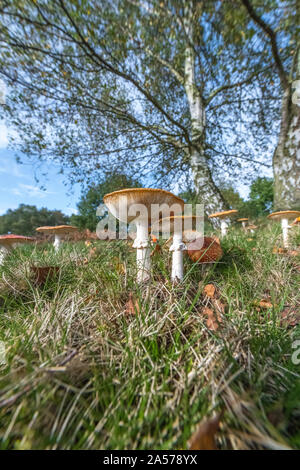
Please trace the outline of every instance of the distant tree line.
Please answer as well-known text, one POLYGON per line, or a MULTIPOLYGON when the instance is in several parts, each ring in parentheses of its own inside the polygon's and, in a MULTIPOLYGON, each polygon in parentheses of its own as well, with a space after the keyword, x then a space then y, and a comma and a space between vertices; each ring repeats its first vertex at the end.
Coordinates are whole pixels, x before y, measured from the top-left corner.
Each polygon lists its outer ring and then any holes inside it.
POLYGON ((40 226, 48 225, 51 226, 65 224, 69 223, 69 217, 64 214, 59 210, 51 210, 44 208, 39 209, 33 205, 20 204, 18 208, 13 210, 9 209, 4 215, 0 216, 0 234, 11 233, 30 236, 36 234, 35 229, 40 226))

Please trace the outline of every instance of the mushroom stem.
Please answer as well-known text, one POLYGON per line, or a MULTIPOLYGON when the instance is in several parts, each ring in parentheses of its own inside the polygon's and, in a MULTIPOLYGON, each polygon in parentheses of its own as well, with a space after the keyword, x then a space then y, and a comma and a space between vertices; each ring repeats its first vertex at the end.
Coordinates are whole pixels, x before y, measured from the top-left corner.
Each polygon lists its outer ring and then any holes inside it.
POLYGON ((170 248, 170 251, 173 252, 172 255, 172 270, 171 277, 172 281, 176 281, 177 280, 182 281, 183 279, 184 274, 183 263, 183 251, 186 250, 186 246, 183 242, 182 237, 182 233, 178 234, 174 234, 173 238, 173 242, 170 248))
POLYGON ((228 225, 226 221, 227 220, 221 219, 221 237, 222 237, 226 236, 227 232, 228 225))
POLYGON ((289 244, 288 236, 288 232, 289 226, 288 219, 284 218, 281 221, 282 232, 283 236, 283 244, 284 248, 288 248, 289 244))
POLYGON ((54 246, 56 252, 58 251, 61 244, 61 236, 59 234, 55 234, 55 238, 53 246, 54 246))
POLYGON ((246 227, 246 222, 244 221, 242 221, 242 226, 244 230, 246 227))
POLYGON ((136 224, 136 238, 132 246, 137 249, 137 282, 140 283, 144 282, 148 280, 150 276, 150 269, 151 263, 149 241, 148 220, 139 220, 136 224))
POLYGON ((0 265, 2 265, 4 261, 5 258, 9 252, 9 249, 7 247, 1 246, 0 249, 0 265))

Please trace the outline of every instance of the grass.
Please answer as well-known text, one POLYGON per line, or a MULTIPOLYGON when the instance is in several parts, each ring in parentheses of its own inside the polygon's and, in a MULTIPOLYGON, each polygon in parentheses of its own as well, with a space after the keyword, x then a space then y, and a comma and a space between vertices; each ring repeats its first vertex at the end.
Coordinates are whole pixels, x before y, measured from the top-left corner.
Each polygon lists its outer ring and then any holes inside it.
MULTIPOLYGON (((224 412, 217 440, 220 449, 265 449, 300 448, 299 416, 300 412, 300 365, 292 362, 293 342, 300 339, 300 327, 282 324, 281 313, 287 306, 296 312, 300 310, 300 257, 272 253, 273 246, 280 243, 280 231, 275 223, 250 236, 234 228, 223 242, 224 257, 218 264, 200 267, 185 260, 186 277, 183 284, 175 286, 169 281, 170 259, 167 251, 153 257, 153 281, 148 289, 138 288, 135 283, 135 253, 125 241, 95 242, 96 251, 89 261, 85 260, 90 249, 83 244, 65 244, 57 256, 50 246, 25 247, 15 250, 0 269, 0 339, 5 345, 7 363, 0 365, 0 436, 2 449, 185 449, 189 438, 203 418, 209 418, 220 410, 224 412), (208 328, 202 310, 209 301, 203 294, 203 287, 209 282, 216 286, 225 309, 220 326, 215 332, 208 328), (42 266, 51 265, 60 267, 58 275, 38 287, 33 281, 30 269, 32 264, 42 266), (136 313, 130 315, 126 310, 130 291, 133 295, 136 313), (257 308, 257 302, 267 298, 273 307, 267 309, 257 308)), ((293 243, 298 246, 300 242, 296 228, 293 243)))

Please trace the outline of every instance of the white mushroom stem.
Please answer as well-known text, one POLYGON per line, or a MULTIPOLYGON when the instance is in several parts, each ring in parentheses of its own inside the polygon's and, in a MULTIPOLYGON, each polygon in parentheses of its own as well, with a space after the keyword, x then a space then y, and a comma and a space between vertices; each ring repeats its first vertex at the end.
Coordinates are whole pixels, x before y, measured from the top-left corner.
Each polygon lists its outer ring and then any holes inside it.
POLYGON ((2 265, 4 261, 5 257, 6 257, 10 250, 6 247, 2 246, 0 246, 0 265, 2 265))
POLYGON ((54 246, 56 252, 58 251, 61 244, 61 236, 59 234, 55 234, 55 238, 53 246, 54 246))
POLYGON ((183 279, 184 274, 183 261, 183 251, 186 250, 186 246, 183 242, 182 237, 182 233, 178 234, 174 234, 173 238, 173 242, 170 248, 170 251, 173 252, 172 255, 172 270, 171 277, 172 281, 176 281, 177 280, 182 281, 183 279))
POLYGON ((242 226, 244 230, 246 227, 246 222, 244 221, 242 221, 242 226))
POLYGON ((225 219, 221 219, 221 237, 222 237, 226 236, 227 232, 228 225, 225 219))
POLYGON ((283 244, 284 248, 288 248, 289 244, 288 235, 289 226, 288 219, 283 218, 281 221, 282 232, 283 236, 283 244))
POLYGON ((132 246, 137 249, 137 282, 140 283, 144 282, 148 280, 150 276, 150 269, 151 265, 150 252, 149 236, 148 227, 148 220, 140 220, 136 222, 136 238, 132 246))

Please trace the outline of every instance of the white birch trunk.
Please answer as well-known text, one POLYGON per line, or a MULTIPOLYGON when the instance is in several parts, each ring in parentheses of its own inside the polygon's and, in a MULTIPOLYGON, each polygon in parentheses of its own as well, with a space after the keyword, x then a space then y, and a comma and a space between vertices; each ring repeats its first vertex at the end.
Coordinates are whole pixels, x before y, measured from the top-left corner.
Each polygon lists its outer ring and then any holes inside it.
POLYGON ((199 198, 199 202, 204 203, 204 209, 207 214, 218 211, 224 210, 227 208, 224 200, 220 192, 214 183, 208 163, 203 150, 203 143, 205 140, 205 132, 206 120, 205 109, 202 97, 196 85, 195 74, 195 54, 192 46, 193 40, 193 2, 188 0, 185 5, 184 26, 187 39, 185 54, 185 65, 184 82, 189 108, 191 120, 191 137, 190 160, 195 190, 199 198))

